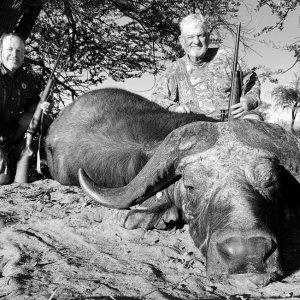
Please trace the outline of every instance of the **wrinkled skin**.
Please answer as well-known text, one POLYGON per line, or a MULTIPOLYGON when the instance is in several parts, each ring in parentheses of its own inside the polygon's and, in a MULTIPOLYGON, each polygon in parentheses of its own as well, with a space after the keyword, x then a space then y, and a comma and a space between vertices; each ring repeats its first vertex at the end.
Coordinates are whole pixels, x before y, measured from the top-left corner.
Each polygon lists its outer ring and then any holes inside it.
POLYGON ((258 157, 252 162, 247 162, 243 165, 228 164, 223 161, 211 161, 211 157, 204 154, 200 160, 187 165, 184 171, 182 191, 180 198, 184 200, 182 204, 184 214, 190 226, 190 233, 196 244, 206 258, 207 274, 214 280, 227 280, 232 281, 235 275, 235 281, 246 282, 244 275, 239 279, 236 274, 252 274, 246 279, 251 281, 252 286, 263 286, 282 274, 279 256, 278 242, 276 236, 278 232, 279 208, 277 204, 278 199, 273 196, 280 192, 275 185, 269 187, 270 183, 276 185, 276 181, 272 181, 277 175, 275 170, 277 165, 264 157, 258 157), (264 191, 258 191, 258 186, 252 181, 253 177, 261 176, 262 180, 258 183, 264 191), (204 194, 199 187, 206 187, 204 194), (269 195, 273 192, 268 189, 275 189, 274 195, 269 195), (260 165, 257 171, 256 165, 260 165), (265 185, 269 188, 264 189, 265 185))
MULTIPOLYGON (((191 237, 206 259, 207 275, 213 280, 229 282, 233 284, 242 285, 246 283, 250 287, 263 286, 281 277, 284 271, 281 263, 280 240, 281 229, 285 223, 293 221, 299 211, 298 196, 300 192, 299 183, 299 141, 280 127, 262 122, 249 120, 221 123, 199 122, 190 123, 191 119, 177 123, 176 118, 185 118, 184 114, 172 115, 173 130, 167 120, 169 112, 161 112, 160 118, 147 118, 145 111, 151 111, 149 101, 138 99, 144 104, 137 108, 137 104, 125 99, 128 94, 124 94, 122 104, 102 98, 103 90, 93 93, 93 101, 86 101, 89 95, 84 96, 51 126, 46 142, 47 158, 52 176, 62 183, 79 182, 85 192, 92 198, 105 206, 120 209, 124 209, 138 204, 142 205, 126 212, 122 225, 129 229, 140 227, 148 229, 155 228, 164 228, 168 222, 182 220, 189 224, 191 237), (91 107, 99 106, 100 117, 94 118, 88 111, 91 107), (129 112, 124 115, 120 106, 125 105, 129 112), (112 154, 108 163, 106 155, 108 148, 112 154), (155 142, 149 134, 149 131, 156 133, 155 142), (85 115, 88 121, 86 125, 81 118, 85 115), (75 134, 67 135, 70 127, 75 134), (130 150, 125 147, 126 143, 131 146, 130 150), (79 154, 74 157, 74 148, 79 154), (74 172, 79 169, 78 178, 74 172), (117 130, 111 131, 112 124, 117 130), (117 183, 111 183, 112 177, 117 183), (142 123, 138 122, 142 115, 142 123), (127 162, 123 163, 126 155, 127 162), (161 124, 161 120, 168 122, 161 124)), ((106 97, 113 95, 105 92, 106 97)))
MULTIPOLYGON (((283 168, 276 156, 265 150, 246 147, 233 139, 225 144, 227 136, 223 136, 210 150, 185 157, 178 166, 182 175, 181 179, 164 191, 164 196, 170 203, 175 199, 174 207, 181 211, 186 222, 190 224, 190 233, 195 243, 206 259, 207 274, 212 280, 229 282, 236 285, 246 286, 253 288, 267 285, 271 281, 278 279, 283 275, 283 271, 280 259, 280 242, 277 238, 284 222, 290 222, 298 217, 299 207, 297 195, 300 191, 299 184, 291 174, 283 168)), ((165 216, 158 215, 152 205, 153 214, 149 213, 138 211, 131 211, 125 222, 125 226, 130 228, 139 227, 151 228, 158 224, 163 227, 161 223, 162 219, 166 221, 178 219, 180 213, 176 212, 171 218, 169 208, 165 216)), ((161 204, 163 196, 157 202, 161 204)), ((256 122, 244 121, 253 124, 256 122)))

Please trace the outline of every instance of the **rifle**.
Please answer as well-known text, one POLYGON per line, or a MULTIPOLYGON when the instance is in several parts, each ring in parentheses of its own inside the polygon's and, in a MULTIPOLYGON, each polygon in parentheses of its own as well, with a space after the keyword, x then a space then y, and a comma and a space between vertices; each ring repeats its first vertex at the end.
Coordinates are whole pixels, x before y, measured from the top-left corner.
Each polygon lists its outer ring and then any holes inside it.
POLYGON ((239 47, 240 33, 241 25, 240 21, 237 27, 237 32, 235 44, 234 60, 233 65, 232 75, 231 90, 228 108, 228 121, 232 121, 233 119, 232 115, 231 114, 231 106, 235 104, 240 102, 241 90, 242 92, 241 83, 241 76, 240 72, 237 67, 238 63, 238 55, 239 47))
POLYGON ((43 113, 41 107, 40 107, 43 102, 47 101, 49 95, 54 81, 54 72, 55 72, 65 46, 68 36, 66 34, 61 48, 56 60, 53 68, 46 85, 41 98, 36 108, 32 118, 25 134, 26 141, 25 146, 21 153, 20 157, 17 164, 16 172, 14 182, 19 183, 28 183, 28 175, 30 163, 30 159, 34 153, 34 151, 32 147, 33 137, 39 125, 42 120, 43 113))

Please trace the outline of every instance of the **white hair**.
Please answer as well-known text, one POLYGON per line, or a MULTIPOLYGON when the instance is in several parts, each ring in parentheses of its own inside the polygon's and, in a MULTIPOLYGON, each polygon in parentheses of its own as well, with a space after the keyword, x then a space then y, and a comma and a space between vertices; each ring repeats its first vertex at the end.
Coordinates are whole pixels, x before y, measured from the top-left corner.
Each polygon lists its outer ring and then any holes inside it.
POLYGON ((181 33, 182 34, 184 30, 185 27, 190 24, 194 24, 201 27, 202 28, 204 32, 209 33, 209 24, 207 19, 201 14, 190 14, 188 15, 182 19, 179 25, 181 33))

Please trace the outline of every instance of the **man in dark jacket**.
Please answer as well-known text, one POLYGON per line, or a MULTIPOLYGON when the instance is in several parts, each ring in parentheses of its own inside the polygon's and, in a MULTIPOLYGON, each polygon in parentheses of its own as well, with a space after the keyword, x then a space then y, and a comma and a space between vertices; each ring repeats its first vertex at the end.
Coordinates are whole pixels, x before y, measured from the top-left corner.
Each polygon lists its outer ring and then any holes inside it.
MULTIPOLYGON (((5 184, 11 181, 10 163, 5 152, 11 147, 16 147, 22 140, 35 110, 40 100, 37 87, 32 78, 23 70, 22 65, 24 61, 25 49, 25 43, 22 37, 16 33, 4 33, 0 40, 0 144, 2 148, 0 155, 0 184, 5 184)), ((41 106, 46 114, 49 112, 49 103, 44 102, 41 106)))

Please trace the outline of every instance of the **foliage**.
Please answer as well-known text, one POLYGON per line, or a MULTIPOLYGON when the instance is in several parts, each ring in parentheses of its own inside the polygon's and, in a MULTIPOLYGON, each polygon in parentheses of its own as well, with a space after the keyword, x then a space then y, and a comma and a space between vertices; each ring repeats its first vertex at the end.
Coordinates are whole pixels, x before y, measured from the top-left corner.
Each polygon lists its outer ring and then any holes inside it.
POLYGON ((268 119, 269 111, 272 105, 271 104, 266 102, 262 102, 259 107, 259 111, 262 116, 264 120, 267 120, 268 119))
POLYGON ((262 31, 263 32, 268 32, 273 29, 277 28, 281 30, 284 28, 284 23, 286 20, 290 12, 294 11, 300 4, 299 0, 283 0, 277 1, 277 5, 274 0, 258 0, 257 10, 259 10, 263 7, 266 6, 270 8, 271 9, 271 13, 277 16, 278 20, 274 25, 264 27, 262 31))
POLYGON ((259 77, 261 82, 265 82, 267 80, 272 83, 276 84, 278 83, 278 79, 275 76, 281 73, 283 71, 281 70, 274 71, 270 68, 268 68, 262 65, 260 65, 256 67, 256 69, 261 70, 259 77))
MULTIPOLYGON (((272 30, 277 29, 281 30, 284 28, 284 24, 288 17, 290 13, 300 7, 300 0, 282 0, 278 1, 272 0, 258 0, 257 10, 258 11, 264 7, 270 7, 271 13, 277 17, 277 21, 272 25, 264 27, 259 34, 270 32, 272 30)), ((295 58, 295 61, 292 66, 285 70, 279 70, 275 73, 284 73, 288 71, 293 68, 296 64, 300 62, 300 35, 296 41, 291 44, 287 45, 281 48, 292 53, 295 58)), ((299 19, 299 23, 294 25, 300 27, 300 17, 299 19)))
POLYGON ((184 15, 198 10, 209 17, 214 42, 217 43, 221 41, 224 31, 231 32, 235 30, 234 20, 242 0, 168 0, 79 0, 53 0, 46 1, 28 40, 27 66, 30 70, 38 74, 39 79, 44 83, 50 72, 63 39, 64 33, 68 28, 69 36, 68 45, 61 63, 58 68, 57 79, 60 84, 56 85, 54 92, 56 97, 74 97, 94 85, 100 84, 109 77, 117 81, 123 81, 127 78, 138 77, 147 72, 152 74, 156 74, 163 69, 165 60, 173 60, 182 53, 178 43, 179 28, 177 23, 184 15))
POLYGON ((294 128, 294 124, 298 111, 300 107, 300 76, 296 76, 295 80, 292 84, 291 86, 286 86, 280 85, 274 88, 272 92, 273 93, 271 93, 275 100, 275 105, 284 109, 291 109, 292 116, 291 129, 293 132, 294 128))

